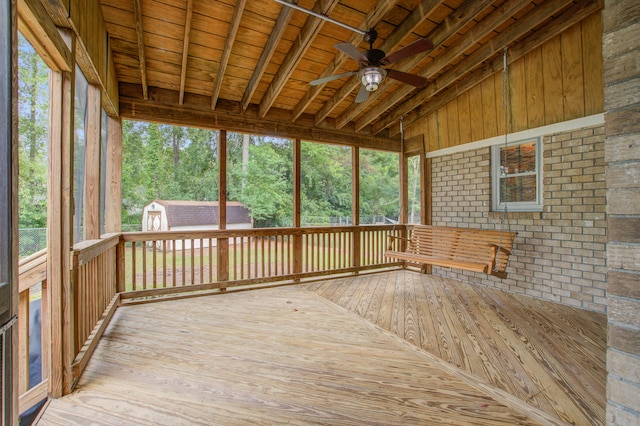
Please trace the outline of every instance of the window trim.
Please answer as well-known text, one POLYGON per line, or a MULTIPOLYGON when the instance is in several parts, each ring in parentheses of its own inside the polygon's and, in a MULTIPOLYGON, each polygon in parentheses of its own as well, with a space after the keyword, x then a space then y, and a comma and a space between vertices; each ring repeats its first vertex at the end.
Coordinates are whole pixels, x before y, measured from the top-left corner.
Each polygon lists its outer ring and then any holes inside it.
MULTIPOLYGON (((492 190, 491 201, 491 210, 498 212, 508 211, 523 212, 539 212, 543 210, 543 168, 542 161, 543 157, 542 152, 542 138, 538 137, 528 138, 510 142, 506 146, 514 146, 532 142, 536 143, 535 156, 536 194, 536 201, 528 202, 503 202, 500 199, 500 155, 501 149, 505 147, 505 144, 496 144, 491 147, 491 186, 492 190)), ((521 173, 508 175, 509 177, 526 175, 521 173)))

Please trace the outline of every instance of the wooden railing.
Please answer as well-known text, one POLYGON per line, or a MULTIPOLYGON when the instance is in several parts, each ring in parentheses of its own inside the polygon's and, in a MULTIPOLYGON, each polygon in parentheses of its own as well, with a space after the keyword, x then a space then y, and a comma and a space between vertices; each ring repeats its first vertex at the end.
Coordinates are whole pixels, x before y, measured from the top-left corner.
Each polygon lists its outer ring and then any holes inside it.
POLYGON ((19 384, 21 413, 46 397, 50 386, 56 377, 62 377, 64 393, 69 392, 82 372, 121 299, 190 291, 283 281, 297 282, 302 279, 334 274, 357 273, 364 270, 401 265, 383 256, 388 235, 402 236, 405 231, 404 226, 372 225, 367 226, 250 229, 242 230, 111 234, 97 240, 89 240, 74 245, 71 255, 69 302, 61 302, 70 308, 62 311, 64 327, 62 339, 69 342, 61 367, 48 365, 52 348, 47 295, 47 254, 44 250, 20 261, 19 280, 19 384), (41 350, 42 370, 40 383, 30 383, 30 337, 35 333, 41 334, 41 350), (41 328, 36 330, 29 328, 30 309, 38 303, 41 310, 41 328))
POLYGON ((119 299, 117 292, 117 247, 120 240, 120 234, 110 234, 98 240, 88 240, 74 245, 72 254, 71 277, 73 284, 72 304, 73 308, 72 321, 73 361, 71 368, 73 381, 77 380, 84 369, 88 360, 111 317, 116 310, 119 299))
POLYGON ((134 296, 138 297, 186 291, 185 287, 194 287, 199 290, 277 281, 294 280, 324 275, 354 272, 400 264, 383 256, 388 234, 401 235, 405 227, 395 228, 391 225, 369 225, 363 226, 249 229, 212 231, 124 233, 118 248, 120 271, 118 291, 128 293, 127 297, 134 296))
POLYGON ((19 335, 18 339, 19 351, 18 383, 20 396, 19 401, 20 412, 23 412, 47 397, 48 389, 49 367, 48 363, 50 346, 48 337, 49 333, 47 293, 47 252, 43 250, 19 261, 19 302, 18 323, 19 335), (32 371, 30 352, 34 352, 34 359, 40 354, 40 372, 32 371), (39 309, 41 311, 38 319, 37 311, 33 313, 33 330, 31 326, 32 308, 39 309), (40 340, 40 348, 31 348, 32 339, 35 343, 40 340), (39 334, 40 339, 36 339, 39 334), (32 375, 34 379, 32 384, 32 375))

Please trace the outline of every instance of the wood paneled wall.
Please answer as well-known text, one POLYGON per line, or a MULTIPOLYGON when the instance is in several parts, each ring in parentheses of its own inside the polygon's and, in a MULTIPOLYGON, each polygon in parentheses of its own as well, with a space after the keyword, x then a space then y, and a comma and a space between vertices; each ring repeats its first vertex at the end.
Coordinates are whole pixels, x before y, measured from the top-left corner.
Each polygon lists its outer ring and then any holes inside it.
POLYGON ((103 106, 110 115, 118 115, 118 91, 117 80, 108 42, 108 38, 99 0, 69 0, 69 6, 70 22, 76 33, 78 42, 77 61, 90 83, 101 85, 103 92, 103 106))
MULTIPOLYGON (((511 133, 600 113, 604 111, 602 48, 602 26, 600 13, 596 13, 509 65, 507 91, 510 108, 508 115, 508 132, 511 133)), ((428 152, 505 134, 505 113, 503 109, 503 75, 499 72, 484 80, 407 129, 407 138, 424 134, 428 152)))

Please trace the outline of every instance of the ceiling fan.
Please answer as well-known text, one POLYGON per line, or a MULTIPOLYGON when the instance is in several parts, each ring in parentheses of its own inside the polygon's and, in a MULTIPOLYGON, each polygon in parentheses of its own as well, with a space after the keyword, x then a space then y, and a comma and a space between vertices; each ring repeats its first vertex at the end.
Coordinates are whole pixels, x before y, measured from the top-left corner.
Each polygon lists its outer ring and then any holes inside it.
POLYGON ((433 48, 432 41, 422 38, 388 55, 382 50, 373 48, 373 44, 377 39, 378 35, 374 28, 364 31, 335 20, 327 16, 301 7, 285 0, 274 0, 277 2, 333 23, 363 35, 364 41, 369 44, 369 49, 362 52, 350 43, 337 43, 335 47, 360 64, 359 70, 325 77, 311 81, 310 85, 320 85, 338 79, 354 75, 358 75, 361 85, 355 100, 356 104, 363 102, 368 98, 370 92, 377 90, 381 82, 387 77, 418 87, 422 87, 427 83, 427 79, 421 76, 383 67, 400 61, 411 56, 421 53, 433 48))

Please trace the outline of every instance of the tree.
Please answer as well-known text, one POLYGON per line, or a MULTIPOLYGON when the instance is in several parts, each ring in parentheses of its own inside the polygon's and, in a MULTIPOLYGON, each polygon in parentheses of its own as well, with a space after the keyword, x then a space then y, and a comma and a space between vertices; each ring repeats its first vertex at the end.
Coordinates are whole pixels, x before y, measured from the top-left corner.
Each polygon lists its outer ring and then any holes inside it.
POLYGON ((48 69, 46 65, 24 37, 20 35, 18 44, 19 76, 19 171, 19 227, 24 228, 46 228, 47 202, 47 153, 49 89, 48 84, 48 69))

